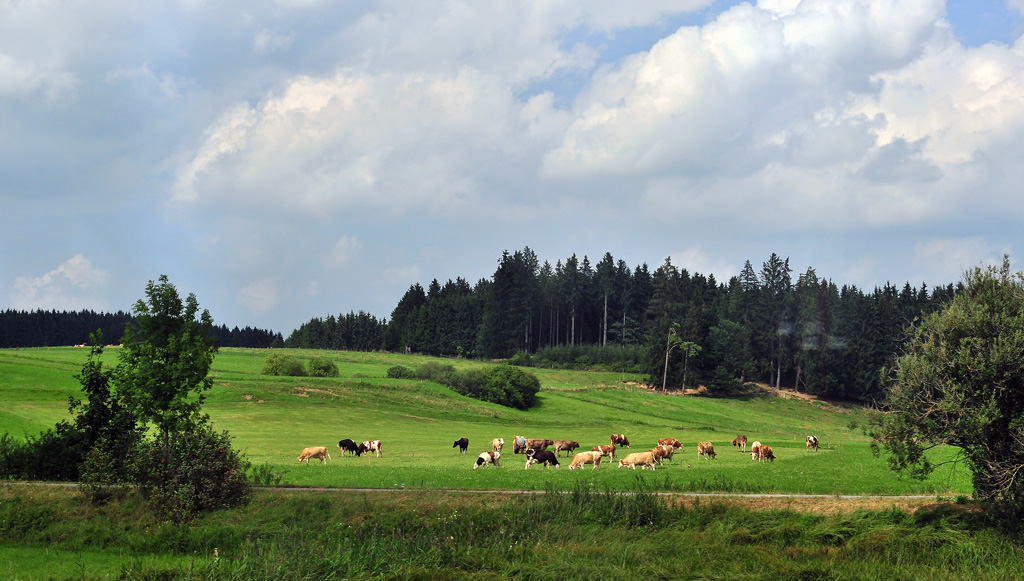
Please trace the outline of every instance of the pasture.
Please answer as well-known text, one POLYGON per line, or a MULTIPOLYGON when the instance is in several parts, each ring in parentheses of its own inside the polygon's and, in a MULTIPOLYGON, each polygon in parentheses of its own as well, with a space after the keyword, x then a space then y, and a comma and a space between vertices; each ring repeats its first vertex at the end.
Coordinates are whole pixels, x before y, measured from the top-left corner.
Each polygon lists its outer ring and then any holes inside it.
MULTIPOLYGON (((414 368, 431 358, 393 354, 283 350, 302 360, 319 355, 336 362, 342 376, 335 378, 260 376, 266 350, 224 349, 217 355, 212 372, 216 385, 207 395, 206 409, 218 429, 227 430, 254 465, 267 465, 286 485, 397 489, 570 490, 581 483, 602 489, 698 492, 960 496, 970 493, 969 473, 951 463, 924 481, 900 479, 870 453, 867 437, 856 427, 866 420, 861 409, 793 398, 754 395, 725 399, 659 394, 635 385, 639 377, 618 373, 532 369, 541 380, 540 405, 526 412, 473 400, 432 382, 388 379, 385 371, 394 364, 414 368), (525 471, 525 456, 512 454, 512 436, 577 440, 583 451, 608 442, 612 433, 626 433, 634 451, 648 450, 662 437, 676 437, 686 448, 655 472, 620 469, 607 459, 598 470, 567 471, 571 457, 561 454, 562 470, 534 466, 525 471), (774 447, 776 462, 758 464, 729 444, 739 432, 774 447), (383 440, 383 458, 343 456, 336 444, 342 439, 383 440), (471 470, 474 461, 496 436, 507 440, 500 466, 471 470), (327 463, 296 464, 298 454, 306 446, 328 446, 332 459, 327 463), (696 443, 711 440, 718 454, 716 460, 697 459, 696 443), (818 435, 821 451, 808 453, 803 442, 806 434, 818 435), (469 453, 461 456, 452 443, 463 436, 470 439, 469 453)), ((41 432, 67 416, 67 397, 80 394, 74 375, 79 371, 88 351, 69 347, 0 351, 0 430, 16 437, 41 432)), ((444 360, 458 367, 490 365, 479 361, 444 360)), ((105 364, 116 365, 116 347, 102 354, 105 364)), ((939 453, 952 458, 953 450, 939 453)))

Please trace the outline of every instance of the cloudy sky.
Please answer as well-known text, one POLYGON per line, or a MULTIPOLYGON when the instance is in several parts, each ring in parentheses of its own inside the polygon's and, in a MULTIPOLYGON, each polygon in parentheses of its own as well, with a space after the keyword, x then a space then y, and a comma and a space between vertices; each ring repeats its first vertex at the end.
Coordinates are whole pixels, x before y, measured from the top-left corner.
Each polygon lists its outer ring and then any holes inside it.
POLYGON ((789 259, 795 275, 811 265, 823 277, 869 290, 885 282, 939 285, 959 280, 963 269, 1010 255, 1017 270, 1024 255, 1024 0, 637 0, 537 1, 399 0, 140 0, 0 0, 0 309, 128 310, 150 280, 166 273, 183 294, 193 292, 218 324, 262 327, 287 334, 312 317, 363 310, 386 318, 410 284, 464 277, 472 283, 492 275, 502 251, 531 247, 542 261, 609 253, 632 266, 664 262, 727 280, 749 260, 758 268, 773 252, 789 259))

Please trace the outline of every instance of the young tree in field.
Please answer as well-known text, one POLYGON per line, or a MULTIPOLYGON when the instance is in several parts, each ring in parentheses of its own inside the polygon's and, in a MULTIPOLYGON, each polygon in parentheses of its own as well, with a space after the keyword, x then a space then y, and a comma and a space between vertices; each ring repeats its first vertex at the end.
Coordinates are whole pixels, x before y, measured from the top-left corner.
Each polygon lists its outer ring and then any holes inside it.
POLYGON ((138 326, 129 325, 122 340, 117 382, 121 398, 139 420, 156 426, 166 447, 171 448, 174 434, 195 426, 202 419, 200 414, 205 392, 213 385, 208 373, 218 348, 212 335, 213 319, 207 310, 200 310, 196 297, 192 293, 183 301, 165 274, 156 281, 149 281, 146 288, 146 300, 138 300, 132 309, 138 326))
POLYGON ((956 295, 945 309, 925 316, 912 330, 910 339, 892 372, 886 402, 889 410, 874 433, 875 441, 888 452, 891 468, 923 478, 935 469, 926 452, 938 446, 957 446, 972 473, 977 498, 1002 501, 1019 511, 1024 510, 1024 273, 1011 273, 1008 256, 1001 267, 976 268, 965 274, 966 290, 956 295))

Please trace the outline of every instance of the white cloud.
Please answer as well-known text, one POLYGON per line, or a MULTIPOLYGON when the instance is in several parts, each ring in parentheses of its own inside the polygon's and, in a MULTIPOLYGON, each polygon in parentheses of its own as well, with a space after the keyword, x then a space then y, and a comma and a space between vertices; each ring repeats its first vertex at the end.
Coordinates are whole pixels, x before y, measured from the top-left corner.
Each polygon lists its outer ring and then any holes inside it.
POLYGON ((727 261, 711 255, 701 246, 694 246, 679 252, 675 252, 671 254, 673 264, 680 268, 685 268, 692 274, 699 273, 704 276, 714 275, 718 283, 726 283, 732 277, 739 273, 737 266, 727 261))
POLYGON ((94 268, 90 260, 81 255, 76 255, 40 277, 20 276, 15 278, 11 302, 13 308, 18 310, 53 309, 87 309, 102 310, 106 308, 102 299, 110 274, 105 270, 94 268))
POLYGON ((342 236, 337 241, 331 250, 328 256, 328 264, 336 268, 343 266, 359 253, 361 245, 358 239, 354 237, 342 236))
POLYGON ((923 280, 944 280, 952 282, 961 280, 965 271, 980 265, 1001 265, 1001 252, 990 246, 983 237, 970 237, 964 238, 948 237, 946 238, 933 238, 914 246, 912 254, 913 266, 919 270, 918 276, 923 280))
POLYGON ((240 304, 249 311, 256 314, 262 314, 267 312, 276 306, 278 298, 278 292, 275 281, 271 279, 262 279, 253 282, 243 287, 238 293, 237 298, 240 304))

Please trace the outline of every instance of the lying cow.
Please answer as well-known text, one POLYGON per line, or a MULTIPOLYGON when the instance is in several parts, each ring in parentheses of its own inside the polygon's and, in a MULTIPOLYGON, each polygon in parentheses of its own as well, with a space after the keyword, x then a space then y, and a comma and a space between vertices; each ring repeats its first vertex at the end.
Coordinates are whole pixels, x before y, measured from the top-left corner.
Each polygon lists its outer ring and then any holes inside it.
POLYGON ((364 449, 364 451, 375 452, 376 457, 382 457, 382 442, 379 440, 375 440, 371 441, 365 441, 360 444, 364 449))
POLYGON ((623 434, 613 434, 610 438, 610 444, 614 446, 615 445, 624 446, 628 448, 631 448, 628 438, 623 434))
POLYGON ((760 445, 758 453, 758 462, 769 461, 774 461, 775 457, 773 451, 771 447, 767 445, 760 445))
POLYGON ((813 435, 808 435, 806 438, 806 448, 811 449, 816 452, 819 448, 819 443, 817 437, 813 435))
POLYGON ((663 464, 663 460, 667 459, 671 462, 675 451, 673 447, 665 445, 660 445, 648 451, 652 453, 659 464, 663 464))
POLYGON ((698 459, 703 458, 711 459, 715 459, 717 455, 711 442, 699 442, 698 445, 698 459))
POLYGON ((593 464, 595 470, 600 466, 603 456, 600 452, 590 451, 588 452, 582 452, 575 454, 568 470, 578 469, 576 468, 582 469, 587 464, 593 464))
POLYGON ((615 445, 599 445, 592 448, 592 451, 598 452, 602 454, 603 456, 607 456, 613 459, 615 458, 615 445))
POLYGON ((554 450, 557 456, 561 450, 567 451, 567 456, 573 453, 576 448, 580 447, 580 443, 575 441, 567 440, 555 440, 554 443, 554 450))
POLYGON ((761 446, 762 445, 760 441, 754 441, 751 445, 752 460, 758 460, 759 451, 761 446))
POLYGON ((746 453, 746 446, 748 441, 747 436, 740 434, 733 440, 732 445, 736 446, 738 450, 742 453, 746 453))
POLYGON ((533 464, 543 464, 545 467, 549 466, 560 467, 559 461, 553 452, 546 450, 529 450, 527 453, 528 459, 525 466, 526 470, 533 464))
POLYGON ((682 451, 684 450, 684 446, 675 438, 659 438, 658 441, 658 446, 663 445, 670 446, 674 449, 682 451))
POLYGON ((300 463, 305 460, 308 465, 310 459, 320 459, 322 464, 326 462, 330 457, 326 447, 308 447, 303 449, 297 460, 300 463))
POLYGON ((626 457, 619 461, 618 468, 628 467, 634 470, 638 464, 644 469, 650 468, 652 470, 656 469, 655 465, 656 461, 653 453, 649 452, 640 452, 638 453, 629 453, 626 457))
POLYGON ((353 440, 349 439, 344 439, 338 442, 338 446, 342 451, 343 456, 348 452, 352 452, 358 455, 360 454, 358 445, 353 440))
POLYGON ((453 448, 457 447, 460 448, 460 454, 466 454, 469 444, 469 439, 464 437, 455 441, 453 445, 453 448))
POLYGON ((476 469, 487 464, 491 464, 496 467, 500 467, 499 461, 501 456, 500 452, 492 451, 481 453, 475 462, 473 469, 476 469))
POLYGON ((499 437, 500 438, 494 438, 491 443, 493 451, 497 452, 501 451, 505 443, 504 439, 499 437))
POLYGON ((517 435, 513 437, 513 453, 515 454, 526 453, 527 437, 517 435))

